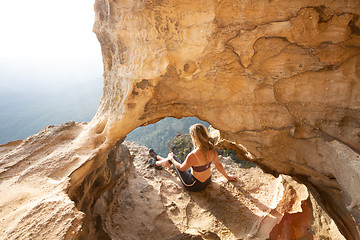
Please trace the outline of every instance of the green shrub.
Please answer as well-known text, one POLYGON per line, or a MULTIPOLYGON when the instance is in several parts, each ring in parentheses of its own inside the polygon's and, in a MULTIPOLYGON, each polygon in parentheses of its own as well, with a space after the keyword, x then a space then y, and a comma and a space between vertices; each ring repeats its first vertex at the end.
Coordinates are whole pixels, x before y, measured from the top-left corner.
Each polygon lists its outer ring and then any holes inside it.
POLYGON ((168 142, 168 144, 169 152, 173 152, 176 156, 178 156, 181 161, 183 162, 186 158, 187 155, 191 152, 193 148, 192 141, 190 135, 191 134, 185 134, 180 131, 180 132, 177 133, 173 139, 168 142))

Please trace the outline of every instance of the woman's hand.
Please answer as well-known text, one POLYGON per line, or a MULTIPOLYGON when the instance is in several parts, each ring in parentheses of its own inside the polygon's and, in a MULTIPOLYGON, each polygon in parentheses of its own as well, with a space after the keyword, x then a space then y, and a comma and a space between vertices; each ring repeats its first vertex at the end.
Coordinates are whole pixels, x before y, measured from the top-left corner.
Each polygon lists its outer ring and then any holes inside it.
POLYGON ((168 159, 172 161, 174 156, 173 152, 170 152, 167 157, 168 159))
POLYGON ((228 175, 228 176, 227 180, 231 181, 235 181, 238 180, 238 177, 233 175, 228 175))
POLYGON ((175 160, 174 157, 174 153, 172 152, 170 152, 167 157, 167 159, 169 159, 173 164, 175 160))
POLYGON ((176 168, 180 169, 181 165, 180 163, 176 161, 174 157, 174 153, 172 152, 171 151, 168 155, 167 159, 169 159, 176 168))

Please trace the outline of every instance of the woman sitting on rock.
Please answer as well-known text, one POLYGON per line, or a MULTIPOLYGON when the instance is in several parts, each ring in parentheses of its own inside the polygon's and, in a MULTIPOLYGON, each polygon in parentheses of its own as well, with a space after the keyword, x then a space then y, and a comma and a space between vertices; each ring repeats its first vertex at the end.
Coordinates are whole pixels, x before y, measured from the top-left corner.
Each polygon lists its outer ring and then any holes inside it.
POLYGON ((218 171, 228 180, 232 181, 238 179, 236 176, 228 175, 222 165, 219 161, 216 149, 212 143, 210 142, 207 130, 204 125, 198 124, 190 126, 190 135, 193 143, 194 149, 192 152, 188 154, 184 162, 181 163, 180 159, 171 152, 167 158, 163 158, 155 153, 153 149, 150 149, 149 154, 155 159, 150 159, 149 162, 150 166, 157 167, 164 166, 169 168, 171 167, 175 170, 186 190, 197 192, 203 190, 211 181, 211 163, 213 162, 218 171))

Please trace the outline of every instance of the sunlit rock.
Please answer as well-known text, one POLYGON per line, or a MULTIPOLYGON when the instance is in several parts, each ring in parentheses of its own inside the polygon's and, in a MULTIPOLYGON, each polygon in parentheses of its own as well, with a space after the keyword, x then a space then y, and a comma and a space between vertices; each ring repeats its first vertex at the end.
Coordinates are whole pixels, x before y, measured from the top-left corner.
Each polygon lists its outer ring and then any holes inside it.
POLYGON ((84 238, 96 228, 91 227, 93 204, 100 195, 112 187, 114 174, 114 152, 127 134, 138 126, 150 124, 169 116, 176 117, 195 116, 208 122, 217 130, 217 144, 233 149, 246 160, 257 164, 266 172, 276 176, 285 174, 306 185, 320 207, 328 213, 346 239, 359 239, 360 212, 359 208, 360 196, 358 185, 360 178, 360 104, 359 89, 360 67, 360 2, 356 0, 322 1, 286 1, 282 0, 254 1, 218 0, 214 1, 144 0, 96 0, 94 29, 102 48, 104 67, 104 83, 103 94, 97 114, 89 124, 70 123, 48 128, 24 141, 0 146, 0 194, 7 197, 1 199, 0 238, 28 239, 41 234, 48 238, 84 238), (50 214, 53 225, 37 216, 41 211, 50 214))

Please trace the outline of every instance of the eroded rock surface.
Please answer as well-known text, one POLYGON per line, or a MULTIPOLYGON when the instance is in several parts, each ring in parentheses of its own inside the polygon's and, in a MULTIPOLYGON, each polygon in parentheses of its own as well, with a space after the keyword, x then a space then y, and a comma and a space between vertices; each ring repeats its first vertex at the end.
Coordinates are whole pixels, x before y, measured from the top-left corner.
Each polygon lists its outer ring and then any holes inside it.
POLYGON ((71 122, 56 126, 48 126, 39 133, 28 138, 23 141, 19 141, 0 146, 0 239, 86 239, 88 235, 101 236, 101 227, 96 233, 92 232, 96 227, 96 219, 91 219, 92 206, 97 198, 111 187, 115 180, 119 183, 126 181, 127 177, 127 170, 130 166, 131 159, 123 157, 128 153, 127 148, 120 145, 121 141, 104 151, 97 148, 98 143, 95 139, 85 137, 93 132, 87 123, 78 123, 71 122))
POLYGON ((109 161, 124 137, 136 127, 152 123, 168 116, 176 117, 195 116, 208 122, 220 132, 213 133, 219 145, 233 149, 246 160, 256 163, 266 172, 275 175, 286 174, 305 184, 321 207, 332 217, 346 239, 359 239, 360 211, 360 192, 357 184, 360 180, 360 104, 359 89, 360 67, 360 4, 359 0, 315 1, 287 1, 283 0, 253 1, 217 0, 213 1, 155 0, 96 0, 94 29, 102 48, 104 67, 104 85, 103 94, 97 114, 89 124, 71 123, 49 128, 24 140, 0 147, 0 194, 7 198, 1 198, 0 237, 7 238, 29 239, 54 226, 56 230, 43 235, 52 238, 85 238, 95 227, 90 227, 91 217, 89 212, 94 201, 114 183, 114 160, 109 161), (50 214, 51 222, 37 217, 38 213, 50 214))

